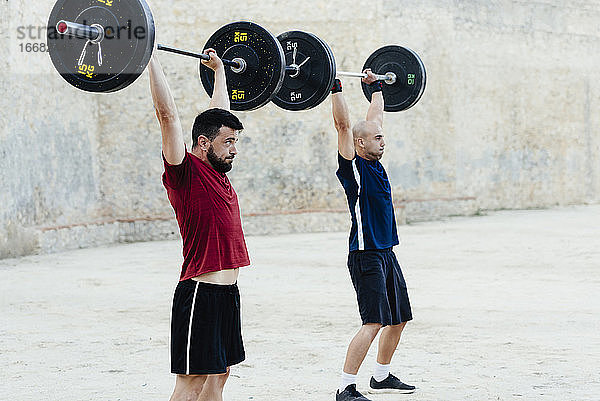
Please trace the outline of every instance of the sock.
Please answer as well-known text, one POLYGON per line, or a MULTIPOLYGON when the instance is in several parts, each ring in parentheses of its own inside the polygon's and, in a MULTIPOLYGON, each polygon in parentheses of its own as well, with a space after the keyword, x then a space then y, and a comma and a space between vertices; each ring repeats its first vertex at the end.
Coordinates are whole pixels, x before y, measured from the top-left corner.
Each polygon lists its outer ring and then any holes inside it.
POLYGON ((376 381, 380 382, 387 378, 390 372, 390 364, 388 364, 384 365, 377 362, 376 363, 375 370, 373 376, 376 381))
POLYGON ((345 390, 347 386, 352 384, 356 384, 357 380, 357 375, 349 374, 342 371, 340 387, 339 389, 340 393, 345 390))

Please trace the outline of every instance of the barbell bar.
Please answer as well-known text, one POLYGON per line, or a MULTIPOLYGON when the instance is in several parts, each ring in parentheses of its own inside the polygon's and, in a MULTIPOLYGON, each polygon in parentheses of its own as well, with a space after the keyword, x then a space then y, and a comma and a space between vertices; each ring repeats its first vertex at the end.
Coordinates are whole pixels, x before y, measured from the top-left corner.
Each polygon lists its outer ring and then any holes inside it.
MULTIPOLYGON (((397 78, 395 73, 391 72, 387 72, 384 74, 374 74, 376 80, 380 80, 385 82, 385 83, 390 85, 395 83, 397 78)), ((336 75, 339 76, 355 77, 362 78, 367 78, 369 74, 363 73, 350 72, 342 71, 336 71, 336 75)))
MULTIPOLYGON (((155 27, 152 13, 145 0, 57 0, 48 18, 48 47, 51 60, 55 68, 68 83, 84 91, 108 93, 123 89, 135 81, 146 68, 155 49, 162 50, 206 60, 210 56, 163 45, 155 46, 155 27)), ((252 110, 269 102, 279 88, 285 74, 283 53, 275 36, 257 24, 242 21, 228 25, 236 28, 231 33, 231 42, 235 34, 236 50, 224 55, 219 51, 218 55, 232 68, 226 68, 232 110, 252 110), (253 57, 237 56, 236 51, 249 55, 261 55, 253 57), (262 78, 257 84, 253 78, 258 75, 262 78), (231 73, 236 79, 228 78, 231 73)))
POLYGON ((84 39, 88 39, 94 42, 99 40, 103 35, 103 28, 99 26, 87 25, 72 22, 63 20, 60 20, 56 25, 56 31, 62 35, 67 35, 73 37, 84 39))
MULTIPOLYGON (((328 45, 315 35, 300 31, 291 31, 292 37, 285 33, 276 38, 265 29, 253 23, 242 21, 226 25, 213 34, 204 48, 214 47, 225 64, 231 68, 226 70, 228 88, 232 110, 251 110, 262 106, 272 100, 278 105, 289 110, 305 110, 316 106, 326 99, 336 75, 365 78, 366 74, 340 71, 336 72, 335 59, 328 45), (282 50, 286 43, 282 35, 295 40, 294 46, 298 46, 298 37, 305 39, 300 48, 282 50), (283 103, 276 101, 282 97, 289 97, 291 102, 283 103)), ((49 18, 49 25, 54 27, 57 34, 53 39, 49 33, 48 45, 52 62, 66 81, 81 89, 94 92, 111 92, 119 90, 131 84, 145 69, 154 50, 154 23, 151 11, 144 0, 130 0, 118 2, 100 1, 102 6, 88 0, 57 0, 49 18), (98 63, 90 62, 87 50, 91 45, 97 45, 98 63), (78 41, 56 40, 64 36, 75 37, 78 41), (118 36, 124 31, 127 35, 118 36)), ((386 65, 373 68, 365 62, 365 68, 371 68, 377 79, 387 83, 384 87, 384 99, 387 111, 399 111, 414 105, 424 90, 424 67, 421 75, 410 74, 406 77, 401 76, 405 72, 394 59, 399 54, 394 48, 404 50, 418 59, 415 53, 400 47, 388 46, 376 51, 386 65), (398 94, 404 85, 420 88, 416 96, 410 93, 398 94), (403 98, 401 103, 395 102, 388 108, 388 99, 391 95, 403 98)), ((208 60, 210 56, 159 44, 156 49, 201 59, 208 60)), ((200 76, 207 93, 212 96, 213 80, 212 71, 200 63, 200 76)))
MULTIPOLYGON (((104 28, 99 25, 86 25, 68 21, 60 20, 56 25, 57 32, 61 34, 82 39, 87 39, 94 43, 98 43, 103 40, 105 35, 104 28)), ((169 46, 158 44, 157 49, 159 50, 205 60, 210 60, 209 56, 205 54, 180 49, 169 46)), ((245 71, 246 67, 246 63, 244 59, 240 58, 236 58, 232 60, 222 59, 224 65, 232 67, 232 71, 236 73, 241 73, 245 71)), ((381 80, 388 84, 395 84, 397 75, 392 72, 388 72, 382 75, 380 74, 374 74, 376 80, 381 80)), ((294 78, 299 74, 302 64, 285 65, 285 70, 294 78)), ((365 73, 361 73, 341 71, 336 71, 336 76, 342 76, 364 78, 369 76, 365 73)))
MULTIPOLYGON (((68 21, 60 20, 56 25, 56 29, 58 33, 82 39, 88 39, 94 43, 101 41, 104 36, 104 28, 99 25, 86 25, 68 21)), ((205 60, 210 60, 209 56, 205 54, 179 49, 169 46, 158 44, 156 49, 205 60)), ((245 71, 245 60, 240 58, 231 60, 223 59, 223 64, 231 67, 234 72, 239 73, 245 71)), ((383 75, 374 73, 376 80, 381 80, 388 84, 393 84, 396 80, 396 75, 392 72, 388 72, 383 75)), ((341 76, 365 78, 369 76, 365 73, 360 73, 341 71, 336 71, 336 76, 341 76)), ((286 65, 285 70, 292 75, 298 74, 302 65, 286 65)))
MULTIPOLYGON (((73 37, 81 39, 87 39, 94 43, 99 43, 104 39, 105 35, 104 27, 97 24, 91 25, 86 25, 68 21, 60 20, 56 25, 56 29, 59 34, 73 37)), ((159 50, 196 58, 208 61, 211 58, 206 54, 188 51, 160 44, 158 44, 157 49, 159 50)), ((245 59, 237 58, 232 60, 222 59, 224 65, 232 67, 232 70, 236 73, 241 73, 245 71, 246 67, 245 59)), ((291 67, 289 69, 296 72, 296 69, 291 67)))

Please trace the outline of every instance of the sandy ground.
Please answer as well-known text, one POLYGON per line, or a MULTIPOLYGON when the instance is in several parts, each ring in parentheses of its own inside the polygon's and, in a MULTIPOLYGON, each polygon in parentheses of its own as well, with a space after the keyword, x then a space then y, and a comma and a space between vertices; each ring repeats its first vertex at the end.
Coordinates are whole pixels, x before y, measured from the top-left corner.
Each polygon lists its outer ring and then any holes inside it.
MULTIPOLYGON (((600 205, 539 211, 496 212, 485 216, 403 226, 399 228, 403 244, 396 248, 409 288, 415 319, 407 327, 391 366, 404 381, 418 386, 418 392, 409 396, 371 395, 372 400, 600 400, 600 205)), ((169 372, 169 325, 171 296, 178 278, 181 257, 179 241, 124 245, 0 261, 1 324, 0 329, 0 400, 168 400, 175 379, 169 372)), ((229 401, 333 400, 347 344, 360 325, 354 294, 346 267, 346 232, 246 238, 254 265, 242 271, 239 282, 242 295, 243 323, 247 360, 234 368, 224 396, 229 401)), ((374 344, 359 374, 359 388, 365 388, 373 369, 376 348, 374 344)))

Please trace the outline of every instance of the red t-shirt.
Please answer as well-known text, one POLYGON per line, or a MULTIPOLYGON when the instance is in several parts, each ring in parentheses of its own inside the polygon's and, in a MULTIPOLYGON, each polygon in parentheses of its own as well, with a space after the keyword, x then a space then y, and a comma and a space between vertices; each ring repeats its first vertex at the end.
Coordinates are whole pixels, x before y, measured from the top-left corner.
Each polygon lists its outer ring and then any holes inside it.
POLYGON ((170 202, 175 212, 183 241, 183 254, 184 258, 180 280, 182 281, 205 273, 248 266, 250 262, 242 229, 240 213, 237 195, 226 175, 218 172, 194 155, 186 151, 184 159, 180 165, 169 165, 163 157, 165 169, 163 180, 170 202))

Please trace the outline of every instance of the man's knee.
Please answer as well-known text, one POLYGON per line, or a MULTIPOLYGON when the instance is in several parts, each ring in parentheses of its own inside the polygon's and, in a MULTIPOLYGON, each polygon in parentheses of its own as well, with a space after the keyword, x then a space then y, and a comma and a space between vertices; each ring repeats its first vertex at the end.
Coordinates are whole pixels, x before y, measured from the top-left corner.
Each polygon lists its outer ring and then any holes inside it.
POLYGON ((366 329, 366 330, 378 332, 382 327, 382 324, 378 323, 367 323, 362 326, 366 329))
POLYGON ((230 369, 228 366, 226 373, 224 374, 214 376, 219 385, 222 387, 224 386, 226 382, 229 377, 230 373, 230 369))
POLYGON ((202 391, 202 389, 207 380, 207 376, 190 376, 190 377, 189 387, 192 389, 202 391))
POLYGON ((214 391, 215 390, 222 391, 228 378, 230 374, 230 370, 231 369, 227 368, 227 372, 224 374, 214 375, 210 375, 207 379, 206 383, 206 387, 207 387, 214 391))
POLYGON ((406 326, 407 322, 402 322, 402 323, 395 325, 389 326, 397 330, 402 330, 406 326))
POLYGON ((367 323, 362 326, 361 330, 368 335, 369 335, 374 338, 382 327, 382 325, 378 323, 367 323))
POLYGON ((406 323, 407 322, 402 322, 402 323, 395 325, 386 326, 383 331, 388 333, 388 334, 400 336, 403 331, 405 327, 406 323))
POLYGON ((171 399, 173 401, 191 401, 196 400, 201 393, 207 380, 207 376, 178 375, 176 380, 176 384, 175 389, 173 395, 171 399))

